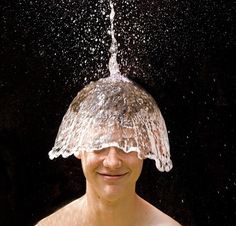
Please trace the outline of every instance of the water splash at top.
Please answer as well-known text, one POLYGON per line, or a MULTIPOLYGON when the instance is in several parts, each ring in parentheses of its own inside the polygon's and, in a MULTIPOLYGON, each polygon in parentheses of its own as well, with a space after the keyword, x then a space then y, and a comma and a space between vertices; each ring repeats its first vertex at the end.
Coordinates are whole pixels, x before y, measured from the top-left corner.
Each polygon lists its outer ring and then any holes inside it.
POLYGON ((135 151, 140 159, 148 158, 155 160, 157 169, 161 171, 169 171, 172 167, 172 162, 170 158, 168 135, 164 119, 161 114, 160 110, 152 96, 140 87, 121 74, 117 60, 118 47, 113 24, 115 14, 114 7, 111 0, 110 1, 111 12, 110 14, 111 28, 110 32, 112 40, 110 50, 111 55, 109 61, 109 66, 110 76, 91 83, 82 89, 73 100, 64 116, 57 135, 54 146, 49 153, 50 159, 56 158, 61 155, 65 158, 73 154, 79 156, 82 152, 87 151, 102 150, 109 147, 116 147, 127 153, 135 151))
POLYGON ((109 2, 111 10, 110 15, 110 21, 111 25, 109 33, 110 33, 112 41, 111 44, 109 51, 111 54, 109 61, 109 68, 110 76, 116 78, 120 78, 125 79, 121 74, 117 60, 118 46, 117 41, 115 37, 114 22, 115 12, 113 2, 110 0, 110 2, 109 2))

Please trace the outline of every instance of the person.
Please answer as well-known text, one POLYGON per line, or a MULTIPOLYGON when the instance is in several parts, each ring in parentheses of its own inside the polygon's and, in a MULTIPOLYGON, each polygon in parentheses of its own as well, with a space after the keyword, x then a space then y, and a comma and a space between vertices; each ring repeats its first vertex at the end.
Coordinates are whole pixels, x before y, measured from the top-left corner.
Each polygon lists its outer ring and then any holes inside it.
POLYGON ((161 171, 169 171, 172 166, 169 153, 168 138, 164 121, 159 109, 150 94, 136 84, 125 78, 112 78, 108 77, 91 83, 79 92, 73 101, 64 117, 57 136, 54 147, 49 153, 51 159, 60 155, 67 157, 72 154, 81 161, 83 171, 86 181, 86 190, 84 195, 73 201, 37 223, 36 226, 132 226, 180 226, 180 224, 172 218, 140 197, 136 192, 136 183, 141 173, 145 158, 150 158, 156 160, 156 167, 161 171))

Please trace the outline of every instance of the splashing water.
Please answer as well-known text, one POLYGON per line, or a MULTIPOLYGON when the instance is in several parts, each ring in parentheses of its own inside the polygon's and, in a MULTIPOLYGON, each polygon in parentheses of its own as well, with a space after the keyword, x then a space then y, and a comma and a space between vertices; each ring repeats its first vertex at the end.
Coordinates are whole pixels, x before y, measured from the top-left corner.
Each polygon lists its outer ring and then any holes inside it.
POLYGON ((114 19, 115 13, 114 6, 111 0, 110 1, 111 12, 110 15, 110 20, 111 26, 110 33, 112 40, 111 45, 109 51, 111 54, 111 56, 109 60, 109 66, 110 76, 121 76, 120 69, 119 71, 119 66, 117 60, 118 47, 116 38, 115 37, 114 23, 114 19))
POLYGON ((110 1, 111 12, 110 14, 111 28, 110 32, 112 40, 110 50, 111 56, 109 62, 109 66, 110 76, 91 83, 85 87, 79 92, 70 105, 63 119, 58 132, 54 146, 49 153, 50 160, 61 155, 65 158, 73 154, 77 155, 83 151, 88 151, 101 150, 112 146, 121 149, 127 153, 133 151, 137 152, 140 159, 149 158, 155 160, 157 169, 161 171, 169 171, 172 167, 172 162, 170 158, 168 135, 167 132, 165 122, 155 101, 148 93, 136 84, 123 76, 120 71, 117 59, 118 46, 115 37, 114 25, 113 24, 115 13, 112 1, 110 1))
POLYGON ((110 76, 114 79, 118 79, 125 80, 128 82, 130 81, 122 75, 120 71, 118 61, 117 63, 118 46, 117 41, 115 37, 114 22, 115 12, 113 2, 110 0, 109 2, 111 10, 110 15, 110 23, 111 25, 109 33, 110 33, 111 37, 111 45, 109 51, 111 55, 109 61, 109 68, 110 76))
POLYGON ((148 158, 155 160, 157 168, 161 171, 168 171, 173 167, 170 158, 168 137, 164 120, 159 109, 154 100, 148 93, 138 86, 133 83, 118 79, 114 79, 110 76, 91 83, 81 90, 71 103, 69 108, 64 117, 62 122, 53 148, 49 155, 51 159, 55 158, 61 155, 65 157, 85 151, 100 150, 112 146, 120 148, 127 153, 132 151, 136 151, 141 159, 148 158))

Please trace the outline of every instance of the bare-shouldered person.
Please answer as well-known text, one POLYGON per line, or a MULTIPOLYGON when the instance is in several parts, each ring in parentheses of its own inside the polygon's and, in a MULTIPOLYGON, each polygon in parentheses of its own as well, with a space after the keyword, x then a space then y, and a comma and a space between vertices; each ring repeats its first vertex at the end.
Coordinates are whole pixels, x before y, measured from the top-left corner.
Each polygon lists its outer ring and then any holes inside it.
POLYGON ((142 170, 143 160, 139 159, 136 152, 126 153, 119 149, 114 147, 110 147, 98 152, 83 152, 79 157, 82 162, 83 171, 86 178, 86 194, 80 198, 72 202, 39 222, 36 226, 107 226, 180 226, 180 224, 137 195, 135 191, 136 183, 142 170))
POLYGON ((175 226, 179 225, 176 221, 159 210, 138 196, 136 192, 136 183, 141 173, 144 159, 148 158, 155 160, 157 169, 161 171, 169 171, 172 167, 172 162, 170 158, 168 135, 164 119, 154 99, 142 88, 128 79, 118 75, 116 79, 109 77, 91 83, 79 92, 72 102, 62 121, 54 146, 49 153, 51 159, 55 158, 61 155, 64 157, 74 154, 77 158, 81 160, 83 172, 86 179, 86 191, 84 196, 74 201, 38 223, 37 226, 156 226, 175 226))

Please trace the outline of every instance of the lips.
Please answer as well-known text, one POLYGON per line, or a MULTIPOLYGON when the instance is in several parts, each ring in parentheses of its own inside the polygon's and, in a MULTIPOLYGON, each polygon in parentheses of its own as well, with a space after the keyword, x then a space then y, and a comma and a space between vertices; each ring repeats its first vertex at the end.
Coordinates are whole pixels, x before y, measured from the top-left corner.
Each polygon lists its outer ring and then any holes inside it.
POLYGON ((98 176, 99 175, 107 179, 116 179, 121 178, 128 174, 128 172, 122 173, 105 173, 101 172, 103 173, 98 172, 98 176))

